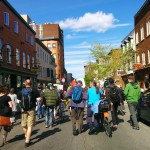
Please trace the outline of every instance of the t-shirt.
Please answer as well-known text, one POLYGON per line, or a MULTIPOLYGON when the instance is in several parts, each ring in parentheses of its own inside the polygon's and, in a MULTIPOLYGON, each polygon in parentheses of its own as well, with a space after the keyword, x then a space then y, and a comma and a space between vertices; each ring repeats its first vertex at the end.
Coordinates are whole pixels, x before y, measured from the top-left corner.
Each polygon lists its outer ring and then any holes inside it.
MULTIPOLYGON (((32 100, 35 108, 36 104, 36 99, 40 97, 40 94, 38 90, 32 90, 32 100)), ((18 94, 17 96, 18 100, 22 100, 22 89, 18 94)))
POLYGON ((5 95, 1 96, 0 97, 0 116, 4 116, 9 117, 11 116, 9 114, 5 112, 5 109, 10 109, 11 110, 11 108, 9 106, 8 102, 12 101, 11 100, 11 98, 9 96, 5 95))
POLYGON ((90 87, 92 88, 89 88, 87 92, 88 98, 88 104, 92 104, 97 101, 101 99, 101 94, 102 96, 103 92, 100 88, 99 91, 100 92, 96 93, 96 88, 94 87, 90 87))

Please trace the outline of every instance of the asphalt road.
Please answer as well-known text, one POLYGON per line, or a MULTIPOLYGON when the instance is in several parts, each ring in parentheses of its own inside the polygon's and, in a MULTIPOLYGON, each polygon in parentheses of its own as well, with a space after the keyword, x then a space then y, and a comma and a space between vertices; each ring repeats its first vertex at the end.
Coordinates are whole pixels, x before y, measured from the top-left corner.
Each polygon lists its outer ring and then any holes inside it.
MULTIPOLYGON (((59 122, 52 128, 45 128, 44 119, 42 119, 36 122, 36 126, 34 127, 32 137, 31 139, 33 143, 34 144, 27 148, 24 148, 24 143, 25 141, 22 129, 20 123, 20 119, 18 119, 16 124, 9 134, 7 140, 8 142, 4 147, 0 148, 2 150, 20 150, 24 149, 35 150, 86 150, 150 150, 150 126, 142 122, 138 123, 140 124, 140 130, 133 130, 130 125, 128 121, 129 119, 129 112, 127 106, 126 108, 126 115, 124 116, 119 116, 120 123, 118 128, 117 130, 113 132, 112 138, 107 137, 107 135, 103 131, 101 132, 97 135, 88 135, 88 130, 77 136, 73 136, 72 134, 71 123, 68 116, 69 112, 66 112, 66 118, 64 122, 59 122)), ((1 141, 2 137, 1 139, 0 137, 0 143, 1 141)))

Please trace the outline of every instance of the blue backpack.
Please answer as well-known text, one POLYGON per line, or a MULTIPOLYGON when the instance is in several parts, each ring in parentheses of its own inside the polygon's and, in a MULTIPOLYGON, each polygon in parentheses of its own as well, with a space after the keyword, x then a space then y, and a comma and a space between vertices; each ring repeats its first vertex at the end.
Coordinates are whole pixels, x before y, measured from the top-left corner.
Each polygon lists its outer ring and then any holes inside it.
POLYGON ((73 90, 72 97, 72 101, 77 104, 81 102, 82 100, 82 87, 76 86, 75 86, 73 90))
POLYGON ((26 111, 29 110, 34 107, 33 101, 32 98, 32 89, 30 88, 23 88, 22 90, 22 94, 21 107, 24 108, 22 109, 26 111))

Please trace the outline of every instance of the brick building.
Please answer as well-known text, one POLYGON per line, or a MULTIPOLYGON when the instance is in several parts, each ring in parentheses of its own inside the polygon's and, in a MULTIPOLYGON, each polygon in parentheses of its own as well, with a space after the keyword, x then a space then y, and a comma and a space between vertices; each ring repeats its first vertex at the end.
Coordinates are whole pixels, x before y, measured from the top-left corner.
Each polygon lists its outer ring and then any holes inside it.
POLYGON ((36 62, 35 43, 35 32, 24 20, 14 8, 5 0, 1 0, 0 3, 0 83, 5 84, 10 87, 17 89, 15 90, 19 90, 22 86, 23 81, 27 78, 31 78, 34 84, 33 85, 37 85, 35 84, 37 79, 37 72, 32 72, 31 68, 35 66, 36 62))
POLYGON ((40 39, 43 43, 52 53, 55 59, 56 67, 56 78, 62 80, 60 79, 66 76, 65 70, 64 57, 64 44, 63 35, 63 31, 60 27, 59 24, 52 24, 48 23, 42 24, 35 24, 33 21, 30 25, 36 33, 36 37, 40 39))
POLYGON ((135 15, 134 17, 135 29, 135 35, 136 53, 137 51, 136 58, 136 62, 142 64, 143 67, 139 69, 136 69, 135 72, 136 79, 138 80, 142 88, 147 88, 149 87, 150 77, 150 1, 148 0, 146 0, 142 7, 139 10, 135 15))

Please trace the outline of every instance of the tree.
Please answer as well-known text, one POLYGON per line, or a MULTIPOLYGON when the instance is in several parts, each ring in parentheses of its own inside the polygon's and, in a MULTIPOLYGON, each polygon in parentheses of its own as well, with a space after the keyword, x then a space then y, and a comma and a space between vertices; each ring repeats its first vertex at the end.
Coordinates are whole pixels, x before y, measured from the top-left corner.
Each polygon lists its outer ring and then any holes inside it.
POLYGON ((113 76, 117 69, 120 68, 121 64, 120 57, 122 53, 122 50, 120 49, 112 49, 112 51, 110 46, 104 46, 98 43, 97 43, 93 45, 94 46, 90 49, 91 51, 91 56, 97 61, 95 62, 89 62, 89 70, 87 74, 87 76, 89 76, 97 80, 104 79, 108 77, 113 76))

